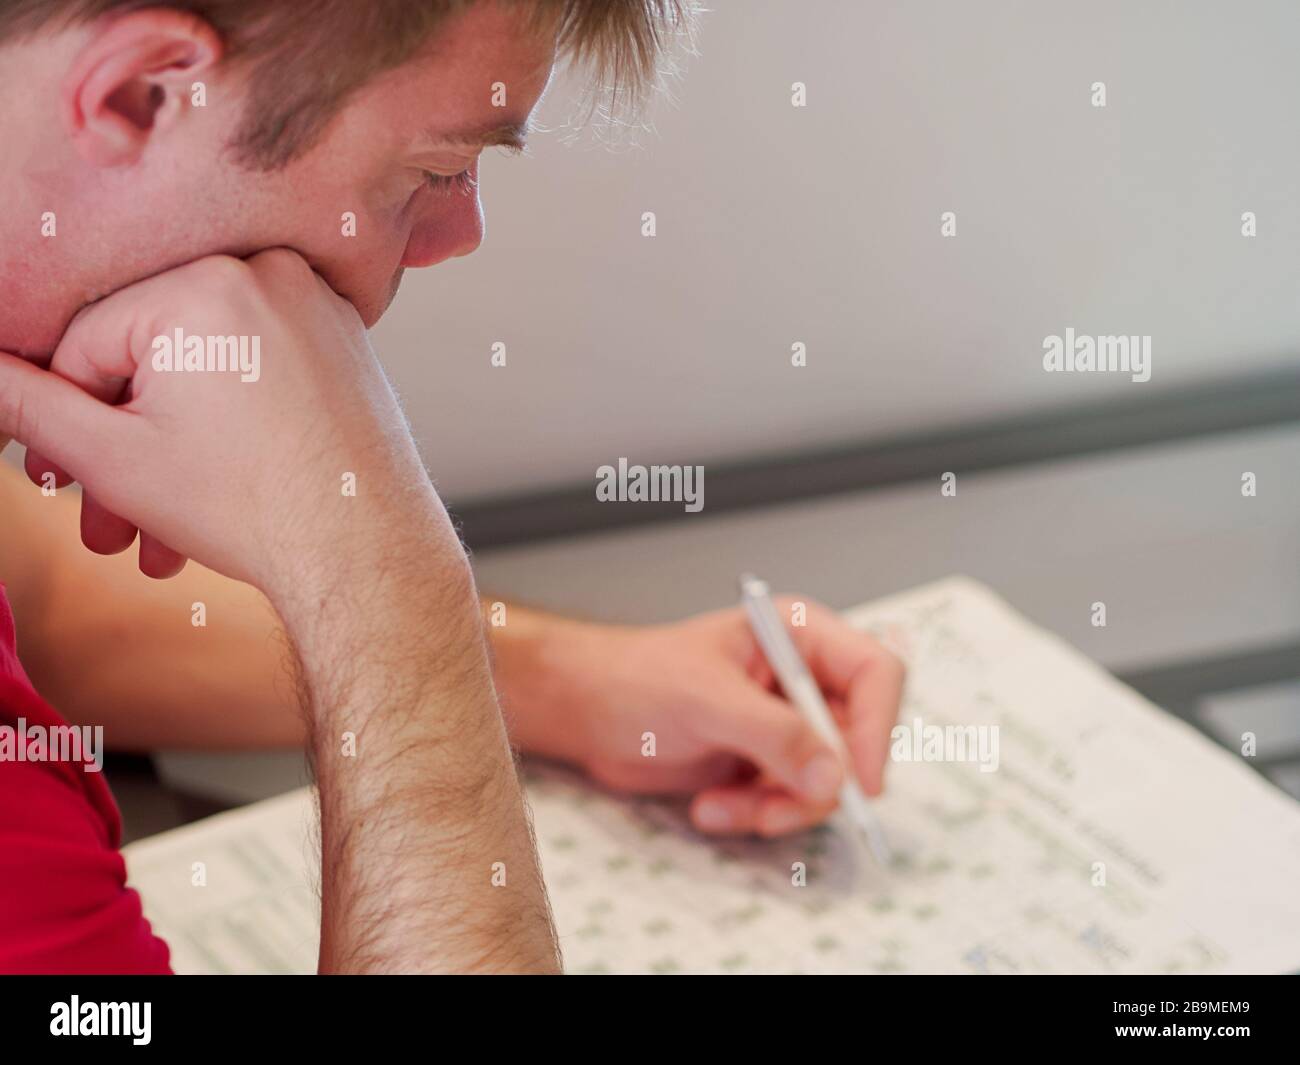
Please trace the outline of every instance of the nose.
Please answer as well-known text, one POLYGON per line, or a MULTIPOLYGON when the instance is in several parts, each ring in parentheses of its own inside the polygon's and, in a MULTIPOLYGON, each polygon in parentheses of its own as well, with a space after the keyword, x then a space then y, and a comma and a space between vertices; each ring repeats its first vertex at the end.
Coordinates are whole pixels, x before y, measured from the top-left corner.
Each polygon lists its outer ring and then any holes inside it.
POLYGON ((422 210, 411 230, 401 262, 403 268, 422 268, 432 266, 451 258, 465 256, 476 250, 482 242, 484 234, 484 220, 481 202, 476 190, 471 193, 430 194, 428 206, 422 210))

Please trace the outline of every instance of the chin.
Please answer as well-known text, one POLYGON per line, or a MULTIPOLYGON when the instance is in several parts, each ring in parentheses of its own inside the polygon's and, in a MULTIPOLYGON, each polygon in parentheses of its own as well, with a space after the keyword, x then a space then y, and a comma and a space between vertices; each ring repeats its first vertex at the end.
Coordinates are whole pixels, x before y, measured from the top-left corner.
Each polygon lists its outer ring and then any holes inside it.
POLYGON ((22 336, 14 340, 0 340, 0 350, 17 356, 45 368, 49 365, 61 335, 61 331, 58 335, 42 336, 22 336))
POLYGON ((27 293, 19 305, 0 306, 0 350, 16 355, 44 367, 48 366, 70 323, 85 306, 101 297, 103 293, 75 289, 63 291, 52 285, 27 293), (12 320, 8 316, 9 311, 17 312, 12 320))
POLYGON ((375 310, 373 314, 363 312, 362 316, 367 328, 373 327, 390 308, 398 293, 404 274, 404 268, 399 268, 394 275, 383 301, 375 310))

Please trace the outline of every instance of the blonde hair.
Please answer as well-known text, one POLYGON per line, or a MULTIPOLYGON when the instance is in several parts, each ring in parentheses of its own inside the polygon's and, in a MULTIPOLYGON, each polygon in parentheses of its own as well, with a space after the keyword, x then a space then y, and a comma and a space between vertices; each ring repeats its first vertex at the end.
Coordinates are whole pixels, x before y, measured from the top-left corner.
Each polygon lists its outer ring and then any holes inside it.
MULTIPOLYGON (((377 76, 409 61, 431 40, 448 17, 483 0, 299 0, 267 3, 263 0, 0 0, 0 39, 152 7, 164 7, 197 15, 221 35, 230 61, 249 64, 249 103, 232 147, 244 164, 269 171, 283 166, 309 149, 354 92, 377 76)), ((661 83, 662 65, 675 45, 691 40, 697 0, 497 0, 524 7, 537 30, 555 33, 558 55, 590 70, 592 110, 613 117, 636 113, 650 91, 661 83)))

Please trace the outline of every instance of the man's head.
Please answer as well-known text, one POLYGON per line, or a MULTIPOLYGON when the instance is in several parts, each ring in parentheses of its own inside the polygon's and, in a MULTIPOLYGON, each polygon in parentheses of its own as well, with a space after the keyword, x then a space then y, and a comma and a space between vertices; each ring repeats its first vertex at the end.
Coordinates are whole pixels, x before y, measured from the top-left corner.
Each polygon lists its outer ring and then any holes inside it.
POLYGON ((150 6, 140 0, 0 0, 0 71, 7 89, 0 101, 0 183, 8 202, 0 217, 1 348, 37 357, 51 353, 68 321, 86 302, 145 277, 212 253, 242 255, 281 245, 301 253, 372 325, 388 306, 405 267, 430 265, 475 249, 484 227, 475 182, 479 153, 490 145, 518 146, 559 54, 590 64, 606 88, 629 100, 654 78, 659 51, 689 18, 690 0, 321 0, 269 4, 256 0, 187 0, 150 6))

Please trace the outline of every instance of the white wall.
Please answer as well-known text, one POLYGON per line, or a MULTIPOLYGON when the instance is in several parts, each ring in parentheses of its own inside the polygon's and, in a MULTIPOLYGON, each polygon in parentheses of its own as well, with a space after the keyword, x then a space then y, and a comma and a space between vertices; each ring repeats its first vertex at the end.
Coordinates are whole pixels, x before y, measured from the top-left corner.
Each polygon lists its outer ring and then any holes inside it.
MULTIPOLYGON (((1300 313, 1294 290, 1300 258, 1300 211, 1297 207, 1300 6, 1288 1, 988 0, 715 0, 674 107, 655 108, 656 131, 622 154, 539 136, 531 158, 488 158, 482 173, 489 237, 476 255, 409 278, 375 341, 398 382, 438 484, 454 501, 504 491, 593 480, 596 466, 624 454, 643 461, 706 461, 949 425, 985 416, 1170 387, 1296 360, 1300 313), (1042 339, 1072 324, 1079 332, 1151 334, 1155 369, 1150 383, 1042 372, 1042 339), (508 343, 508 368, 491 370, 488 350, 496 339, 508 343), (939 213, 958 211, 958 237, 939 238, 939 213), (789 367, 792 341, 808 343, 809 367, 789 367), (790 107, 790 82, 807 82, 808 108, 790 107), (1238 235, 1243 210, 1258 213, 1259 237, 1238 235), (657 212, 658 237, 639 236, 640 214, 657 212), (1108 107, 1090 106, 1090 84, 1106 82, 1108 107)), ((543 120, 556 121, 569 110, 563 87, 544 105, 543 120)))

